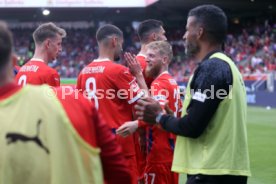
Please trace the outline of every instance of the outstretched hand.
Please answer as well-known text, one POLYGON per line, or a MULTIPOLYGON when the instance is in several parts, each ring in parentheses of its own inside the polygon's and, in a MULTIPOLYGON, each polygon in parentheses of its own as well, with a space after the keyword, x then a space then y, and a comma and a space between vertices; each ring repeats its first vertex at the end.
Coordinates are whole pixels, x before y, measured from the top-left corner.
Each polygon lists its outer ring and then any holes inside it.
POLYGON ((162 112, 162 109, 159 103, 153 99, 149 97, 145 97, 147 98, 140 99, 135 106, 136 114, 137 115, 139 120, 142 120, 149 124, 156 124, 156 123, 155 119, 157 115, 161 112, 162 112))
POLYGON ((116 130, 116 134, 117 134, 123 137, 126 137, 130 135, 136 131, 138 127, 138 121, 136 120, 134 121, 130 121, 126 122, 122 125, 116 130))
POLYGON ((142 69, 139 62, 137 60, 135 56, 128 52, 127 51, 124 55, 124 57, 126 61, 129 68, 129 70, 133 76, 137 77, 137 75, 142 74, 142 69))

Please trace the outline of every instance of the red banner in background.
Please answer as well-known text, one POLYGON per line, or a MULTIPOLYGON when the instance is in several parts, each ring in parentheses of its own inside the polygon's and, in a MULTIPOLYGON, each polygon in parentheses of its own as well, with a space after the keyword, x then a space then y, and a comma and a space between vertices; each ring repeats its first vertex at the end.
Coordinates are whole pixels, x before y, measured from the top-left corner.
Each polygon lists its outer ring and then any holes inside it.
POLYGON ((252 74, 250 75, 243 75, 243 80, 267 80, 267 74, 252 74))

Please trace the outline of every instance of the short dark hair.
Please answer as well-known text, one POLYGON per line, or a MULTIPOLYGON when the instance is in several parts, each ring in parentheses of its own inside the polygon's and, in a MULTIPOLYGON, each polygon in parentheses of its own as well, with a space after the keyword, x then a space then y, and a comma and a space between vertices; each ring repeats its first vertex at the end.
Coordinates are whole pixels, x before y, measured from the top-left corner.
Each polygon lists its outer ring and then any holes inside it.
POLYGON ((96 38, 98 42, 100 42, 107 38, 107 37, 115 35, 122 38, 123 37, 123 33, 119 28, 114 25, 108 24, 107 24, 103 26, 98 29, 96 33, 96 38))
POLYGON ((146 43, 148 40, 148 36, 153 32, 158 31, 161 29, 159 28, 163 26, 163 23, 161 21, 153 19, 149 19, 144 21, 139 24, 137 32, 140 40, 142 43, 146 43))
POLYGON ((207 39, 212 43, 218 44, 222 44, 224 41, 226 37, 227 31, 227 18, 223 10, 218 7, 214 5, 202 5, 194 8, 189 11, 188 16, 188 17, 193 16, 196 18, 196 22, 200 24, 203 28, 207 36, 207 39))
POLYGON ((61 35, 61 36, 63 39, 66 35, 66 31, 63 29, 55 25, 54 23, 50 22, 49 23, 45 23, 40 25, 33 33, 33 38, 35 42, 35 43, 40 44, 48 38, 52 38, 56 37, 57 34, 61 35))
POLYGON ((11 56, 13 44, 13 41, 12 34, 8 28, 7 24, 5 22, 1 21, 0 22, 0 69, 2 69, 9 61, 11 56))

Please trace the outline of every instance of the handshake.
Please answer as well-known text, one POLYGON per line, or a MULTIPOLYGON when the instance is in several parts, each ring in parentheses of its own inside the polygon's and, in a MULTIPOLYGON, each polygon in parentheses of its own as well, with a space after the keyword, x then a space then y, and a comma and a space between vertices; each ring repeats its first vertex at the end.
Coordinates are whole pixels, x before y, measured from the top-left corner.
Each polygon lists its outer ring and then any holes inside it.
POLYGON ((120 136, 124 137, 128 136, 132 134, 137 130, 139 126, 139 122, 138 120, 141 120, 150 125, 154 125, 157 124, 156 119, 157 115, 161 113, 164 114, 174 115, 173 111, 169 108, 168 103, 167 101, 165 104, 163 109, 157 100, 156 102, 153 98, 148 97, 138 100, 136 105, 134 106, 136 117, 137 115, 137 120, 126 122, 122 125, 116 130, 116 134, 120 135, 120 136))

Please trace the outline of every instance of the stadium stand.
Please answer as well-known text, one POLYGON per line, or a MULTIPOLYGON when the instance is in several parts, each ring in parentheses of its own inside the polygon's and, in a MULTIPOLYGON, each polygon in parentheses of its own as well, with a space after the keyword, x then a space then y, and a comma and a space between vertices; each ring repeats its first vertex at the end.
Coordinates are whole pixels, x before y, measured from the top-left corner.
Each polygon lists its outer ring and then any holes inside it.
MULTIPOLYGON (((246 79, 253 79, 267 72, 276 70, 276 22, 270 24, 266 21, 263 23, 254 25, 235 33, 229 33, 226 40, 225 49, 226 53, 234 59, 240 70, 244 75, 246 79)), ((65 27, 68 35, 63 42, 63 50, 61 56, 50 65, 58 71, 61 77, 70 78, 75 78, 84 66, 97 57, 97 44, 95 38, 95 33, 96 27, 88 22, 66 22, 60 22, 59 25, 65 27)), ((185 58, 184 52, 184 46, 183 41, 179 39, 183 36, 184 30, 179 27, 169 27, 166 34, 170 42, 173 46, 174 54, 174 59, 169 70, 176 80, 180 82, 186 81, 196 66, 193 62, 185 58)), ((13 25, 12 30, 15 36, 15 50, 19 57, 19 65, 23 65, 33 54, 34 46, 30 33, 34 30, 36 23, 28 23, 21 24, 13 25)), ((134 29, 131 25, 126 25, 123 28, 125 35, 125 50, 137 53, 139 49, 139 41, 134 29)))

